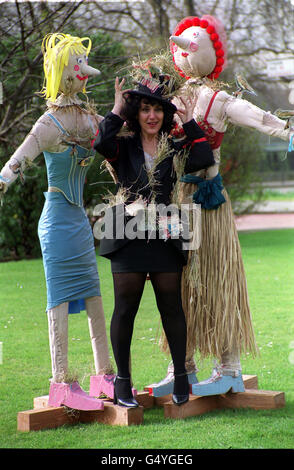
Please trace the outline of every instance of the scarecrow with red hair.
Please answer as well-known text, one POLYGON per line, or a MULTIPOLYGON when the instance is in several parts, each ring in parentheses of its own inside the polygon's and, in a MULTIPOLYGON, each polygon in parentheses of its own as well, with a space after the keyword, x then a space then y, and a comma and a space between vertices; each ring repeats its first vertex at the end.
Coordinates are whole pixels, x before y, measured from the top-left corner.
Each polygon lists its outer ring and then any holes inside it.
MULTIPOLYGON (((231 389, 235 392, 244 391, 241 369, 240 356, 241 352, 256 354, 257 348, 253 329, 244 269, 239 241, 230 200, 224 187, 219 172, 221 157, 221 145, 228 123, 238 126, 252 128, 270 136, 293 141, 293 129, 289 128, 284 121, 241 98, 244 92, 255 93, 245 80, 238 82, 239 90, 232 95, 228 94, 216 80, 225 67, 227 52, 225 31, 220 21, 209 15, 201 17, 187 17, 179 23, 170 39, 174 65, 178 74, 185 79, 180 95, 186 96, 194 95, 197 99, 193 114, 197 123, 204 131, 214 153, 215 164, 207 169, 193 174, 185 175, 181 180, 181 203, 193 202, 201 205, 201 240, 199 249, 189 251, 189 263, 185 268, 182 282, 183 300, 188 332, 187 345, 186 368, 191 378, 197 371, 193 356, 197 350, 201 358, 213 357, 217 360, 210 379, 200 382, 191 379, 193 394, 202 396, 225 393, 231 389)), ((159 383, 153 385, 153 395, 159 396, 170 392, 169 388, 173 380, 173 364, 169 363, 167 376, 159 383)), ((161 339, 162 350, 169 352, 164 335, 161 339)), ((179 137, 184 133, 178 125, 177 130, 179 137)))

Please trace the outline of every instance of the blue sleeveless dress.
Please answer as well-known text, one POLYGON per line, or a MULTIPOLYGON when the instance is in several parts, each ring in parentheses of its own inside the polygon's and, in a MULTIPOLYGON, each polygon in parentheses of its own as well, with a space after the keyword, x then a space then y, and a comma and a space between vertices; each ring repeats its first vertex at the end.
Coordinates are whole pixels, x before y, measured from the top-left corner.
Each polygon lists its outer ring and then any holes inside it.
MULTIPOLYGON (((87 215, 83 207, 83 190, 86 174, 94 157, 94 152, 77 145, 70 145, 64 152, 44 152, 47 170, 48 186, 55 188, 57 192, 45 192, 45 202, 38 226, 38 234, 41 246, 47 289, 47 310, 51 309, 64 302, 69 302, 69 313, 78 313, 85 308, 85 299, 92 296, 100 296, 100 283, 97 268, 93 234, 87 215)), ((68 134, 52 114, 46 113, 67 136, 68 134)))

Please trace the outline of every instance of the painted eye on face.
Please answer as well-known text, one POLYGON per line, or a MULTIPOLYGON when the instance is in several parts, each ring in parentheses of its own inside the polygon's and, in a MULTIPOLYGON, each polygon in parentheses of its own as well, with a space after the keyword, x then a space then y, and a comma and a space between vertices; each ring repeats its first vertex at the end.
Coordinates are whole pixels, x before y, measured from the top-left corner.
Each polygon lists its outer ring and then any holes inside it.
POLYGON ((82 65, 81 64, 83 63, 83 59, 82 58, 78 58, 77 60, 78 64, 82 65))

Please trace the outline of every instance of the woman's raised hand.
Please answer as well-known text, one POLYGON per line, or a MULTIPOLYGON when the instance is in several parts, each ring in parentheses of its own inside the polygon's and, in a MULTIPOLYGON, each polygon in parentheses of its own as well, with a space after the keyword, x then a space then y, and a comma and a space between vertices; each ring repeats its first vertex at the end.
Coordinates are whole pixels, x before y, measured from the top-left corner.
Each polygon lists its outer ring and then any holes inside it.
POLYGON ((118 77, 116 77, 115 82, 115 99, 114 106, 112 110, 112 113, 116 114, 122 117, 122 111, 124 104, 125 101, 123 95, 129 90, 123 90, 123 86, 125 82, 125 81, 124 77, 120 83, 118 77))
POLYGON ((187 97, 189 98, 180 97, 180 99, 184 107, 182 108, 178 108, 177 113, 179 116, 183 124, 184 123, 189 122, 193 117, 193 112, 196 105, 197 100, 197 96, 195 97, 196 96, 192 97, 187 97))

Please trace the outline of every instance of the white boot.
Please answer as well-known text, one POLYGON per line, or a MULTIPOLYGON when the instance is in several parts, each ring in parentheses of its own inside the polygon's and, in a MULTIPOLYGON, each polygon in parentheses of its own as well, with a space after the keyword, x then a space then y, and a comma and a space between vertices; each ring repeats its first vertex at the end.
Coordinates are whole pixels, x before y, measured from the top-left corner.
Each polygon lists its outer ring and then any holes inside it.
POLYGON ((220 365, 223 375, 228 375, 237 376, 241 370, 240 355, 239 351, 237 347, 233 347, 230 351, 226 351, 221 357, 221 365, 220 365))
POLYGON ((104 395, 112 399, 114 398, 114 383, 115 375, 110 361, 108 343, 106 332, 105 319, 102 299, 100 296, 97 296, 86 299, 86 308, 88 317, 88 321, 94 360, 96 375, 90 375, 90 390, 89 392, 90 396, 99 397, 104 395))
POLYGON ((221 357, 221 365, 215 364, 211 376, 207 379, 200 382, 198 384, 192 385, 192 394, 199 396, 206 396, 222 394, 226 393, 231 390, 233 392, 244 392, 245 389, 242 377, 239 349, 233 347, 230 351, 226 351, 221 357))
MULTIPOLYGON (((166 377, 159 382, 147 386, 149 393, 156 397, 159 397, 167 395, 173 392, 174 378, 174 367, 173 362, 169 362, 168 368, 166 377)), ((189 384, 194 384, 198 382, 196 375, 196 372, 198 372, 194 359, 191 358, 185 362, 185 367, 187 372, 189 384)))
POLYGON ((68 301, 52 309, 48 310, 49 341, 52 367, 52 380, 50 384, 48 406, 59 406, 63 405, 80 410, 104 410, 104 403, 100 400, 91 397, 85 392, 81 388, 77 381, 72 382, 68 380, 68 301))
POLYGON ((112 368, 109 356, 109 350, 106 329, 104 312, 102 300, 101 296, 89 297, 91 298, 86 299, 86 309, 87 311, 89 328, 94 359, 95 369, 97 375, 105 374, 109 374, 113 373, 113 368, 112 368))
POLYGON ((68 371, 68 303, 66 302, 47 311, 49 334, 49 342, 51 358, 52 374, 52 382, 65 382, 68 371))

